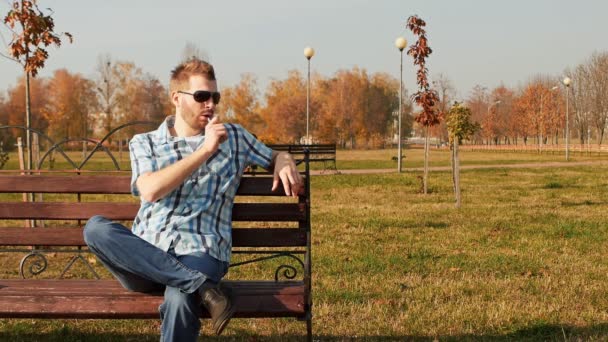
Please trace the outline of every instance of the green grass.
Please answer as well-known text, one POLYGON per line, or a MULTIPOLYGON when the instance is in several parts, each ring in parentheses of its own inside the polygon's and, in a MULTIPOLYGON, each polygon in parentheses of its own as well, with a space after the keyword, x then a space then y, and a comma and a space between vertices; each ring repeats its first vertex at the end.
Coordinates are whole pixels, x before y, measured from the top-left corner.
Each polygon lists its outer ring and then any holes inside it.
MULTIPOLYGON (((460 152, 461 165, 490 165, 513 164, 535 163, 552 162, 561 162, 565 160, 564 154, 557 154, 529 152, 505 152, 483 151, 470 151, 464 150, 460 152)), ((397 161, 392 159, 397 156, 397 149, 384 149, 382 150, 337 150, 337 167, 339 170, 360 169, 388 169, 397 167, 397 161)), ((419 148, 403 149, 404 158, 402 164, 403 168, 416 168, 423 167, 423 149, 419 148)), ((450 166, 450 150, 445 149, 434 149, 430 150, 429 165, 432 167, 450 166)), ((571 161, 585 161, 608 160, 608 154, 604 153, 599 155, 596 152, 591 155, 571 153, 571 161)), ((319 165, 315 165, 315 168, 322 168, 323 164, 319 165)))
MULTIPOLYGON (((511 341, 564 340, 569 341, 588 340, 603 341, 608 339, 608 204, 608 165, 519 169, 492 168, 462 171, 463 208, 455 210, 449 172, 432 172, 430 178, 431 195, 420 194, 419 171, 396 174, 314 176, 312 180, 312 195, 314 327, 315 339, 323 341, 363 340, 382 341, 386 340, 511 341)), ((96 320, 30 320, 2 319, 0 323, 0 340, 85 341, 153 341, 158 339, 158 322, 151 320, 116 321, 96 320)), ((212 337, 208 321, 203 322, 203 340, 269 341, 302 340, 306 324, 289 319, 234 319, 221 338, 212 337)), ((240 269, 229 276, 257 277, 261 274, 272 273, 277 263, 240 269)), ((17 277, 18 256, 5 256, 0 257, 0 266, 4 277, 17 277)), ((473 151, 468 157, 498 161, 505 157, 473 151)), ((353 162, 371 160, 373 153, 366 151, 350 156, 353 162)), ((51 258, 51 262, 61 266, 68 256, 58 253, 51 258)), ((79 264, 70 276, 87 275, 84 268, 79 264)), ((110 277, 98 263, 96 268, 106 277, 110 277)), ((530 162, 524 154, 514 161, 530 162)))

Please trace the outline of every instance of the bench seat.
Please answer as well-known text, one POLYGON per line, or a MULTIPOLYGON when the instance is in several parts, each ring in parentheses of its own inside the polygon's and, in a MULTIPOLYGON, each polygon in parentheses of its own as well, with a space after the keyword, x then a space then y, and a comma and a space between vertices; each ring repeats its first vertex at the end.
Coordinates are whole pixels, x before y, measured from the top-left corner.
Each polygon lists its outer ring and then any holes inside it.
MULTIPOLYGON (((135 318, 147 319, 159 317, 158 308, 163 299, 163 293, 146 294, 127 291, 115 280, 76 280, 0 279, 0 318, 99 318, 112 319, 135 318)), ((305 317, 305 287, 302 281, 286 281, 282 282, 266 281, 223 281, 222 285, 232 290, 236 310, 235 317, 249 318, 262 317, 305 317)))

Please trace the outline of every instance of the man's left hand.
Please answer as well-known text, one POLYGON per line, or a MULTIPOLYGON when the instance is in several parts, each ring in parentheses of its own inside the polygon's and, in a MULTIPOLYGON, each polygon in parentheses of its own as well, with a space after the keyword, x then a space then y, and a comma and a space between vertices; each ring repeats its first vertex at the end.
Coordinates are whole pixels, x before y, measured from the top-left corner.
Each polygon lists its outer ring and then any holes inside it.
POLYGON ((299 193, 303 190, 303 180, 291 155, 285 152, 278 152, 274 160, 274 175, 272 191, 275 191, 279 185, 279 181, 282 182, 285 193, 288 196, 297 197, 299 193))

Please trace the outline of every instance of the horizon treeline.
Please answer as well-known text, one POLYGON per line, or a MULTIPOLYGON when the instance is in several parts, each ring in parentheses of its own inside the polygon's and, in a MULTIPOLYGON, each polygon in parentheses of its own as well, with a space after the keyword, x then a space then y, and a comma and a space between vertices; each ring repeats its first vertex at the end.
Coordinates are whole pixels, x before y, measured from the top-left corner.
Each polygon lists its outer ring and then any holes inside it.
MULTIPOLYGON (((463 102, 471 109, 473 121, 479 123, 481 128, 467 143, 482 144, 559 144, 565 133, 566 92, 562 80, 565 74, 572 79, 569 94, 570 135, 582 145, 591 139, 602 144, 608 120, 608 52, 596 52, 578 66, 566 69, 560 76, 539 75, 532 77, 519 88, 510 88, 502 85, 490 90, 477 84, 463 102)), ((169 100, 168 91, 161 81, 132 62, 113 60, 108 55, 99 57, 93 77, 89 78, 65 69, 55 70, 51 77, 31 79, 32 128, 41 131, 56 141, 84 137, 98 139, 120 126, 133 121, 150 121, 158 123, 175 111, 169 100)), ((396 144, 399 101, 399 79, 385 73, 368 73, 365 68, 355 67, 338 71, 328 77, 313 73, 311 81, 309 129, 312 143, 335 143, 342 148, 383 148, 396 144)), ((306 134, 306 77, 293 69, 280 79, 273 79, 261 93, 253 73, 243 73, 237 84, 220 89, 223 97, 216 111, 224 122, 240 123, 266 143, 304 143, 306 134)), ((0 125, 25 126, 25 98, 24 79, 20 78, 15 86, 0 94, 0 125)), ((438 112, 444 117, 456 98, 456 91, 448 76, 440 74, 432 79, 433 88, 439 93, 438 112)), ((412 119, 417 113, 404 89, 402 137, 422 134, 422 130, 412 119)), ((5 129, 0 132, 0 137, 5 149, 12 149, 18 136, 24 136, 23 130, 5 129)), ((429 131, 439 142, 448 141, 444 119, 429 131)), ((128 139, 143 128, 131 125, 121 130, 118 139, 128 139)))

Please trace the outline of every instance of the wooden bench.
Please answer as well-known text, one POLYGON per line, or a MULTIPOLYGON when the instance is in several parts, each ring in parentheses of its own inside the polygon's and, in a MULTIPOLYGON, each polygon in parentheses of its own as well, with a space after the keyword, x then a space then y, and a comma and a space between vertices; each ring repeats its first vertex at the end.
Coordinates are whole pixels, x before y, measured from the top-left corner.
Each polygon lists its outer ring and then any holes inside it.
MULTIPOLYGON (((233 262, 232 267, 239 266, 243 269, 253 262, 275 263, 276 273, 269 272, 265 280, 225 280, 222 285, 232 289, 237 318, 272 317, 292 317, 306 321, 308 341, 312 339, 310 194, 309 168, 306 162, 305 181, 305 191, 296 199, 284 195, 282 188, 271 193, 272 178, 269 174, 242 177, 233 211, 233 259, 244 259, 240 262, 233 262), (297 277, 293 272, 299 270, 303 273, 297 277), (277 267, 284 260, 290 261, 277 267)), ((45 253, 68 248, 79 250, 85 245, 82 230, 86 220, 94 215, 101 215, 117 221, 132 221, 139 207, 137 199, 130 195, 130 175, 60 175, 54 174, 32 175, 0 175, 0 201, 0 248, 4 256, 19 259, 15 252, 25 253, 27 257, 45 258, 45 253), (21 193, 43 193, 44 201, 23 203, 21 193), (23 220, 44 220, 44 227, 27 227, 23 220), (33 249, 26 246, 42 246, 33 249)), ((162 294, 145 294, 126 291, 115 279, 41 279, 45 273, 38 274, 35 279, 21 269, 23 279, 7 276, 16 272, 4 269, 0 281, 0 318, 56 318, 155 319, 159 318, 158 307, 163 299, 162 294)))
POLYGON ((269 147, 276 151, 286 151, 293 155, 297 162, 304 159, 306 152, 308 152, 310 162, 323 162, 324 168, 322 172, 328 170, 332 170, 338 173, 336 162, 336 144, 307 144, 303 145, 293 144, 270 144, 269 147))

